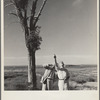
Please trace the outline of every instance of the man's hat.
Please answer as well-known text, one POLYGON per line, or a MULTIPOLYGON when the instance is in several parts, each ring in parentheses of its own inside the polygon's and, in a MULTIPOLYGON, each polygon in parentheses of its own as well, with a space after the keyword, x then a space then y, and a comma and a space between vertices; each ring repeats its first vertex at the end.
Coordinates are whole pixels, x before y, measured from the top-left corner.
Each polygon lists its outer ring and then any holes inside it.
POLYGON ((53 68, 55 66, 52 64, 44 64, 43 67, 46 68, 53 68))
POLYGON ((43 64, 44 69, 45 68, 48 67, 48 64, 43 64))

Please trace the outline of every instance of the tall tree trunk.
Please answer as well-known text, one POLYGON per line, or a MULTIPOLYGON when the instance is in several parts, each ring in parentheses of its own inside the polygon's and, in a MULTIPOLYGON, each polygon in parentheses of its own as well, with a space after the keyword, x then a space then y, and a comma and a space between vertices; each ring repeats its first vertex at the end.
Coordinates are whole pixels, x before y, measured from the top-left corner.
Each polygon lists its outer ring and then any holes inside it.
POLYGON ((28 73, 28 81, 30 84, 29 89, 36 89, 36 71, 35 58, 35 51, 31 50, 28 50, 29 56, 29 60, 28 73))

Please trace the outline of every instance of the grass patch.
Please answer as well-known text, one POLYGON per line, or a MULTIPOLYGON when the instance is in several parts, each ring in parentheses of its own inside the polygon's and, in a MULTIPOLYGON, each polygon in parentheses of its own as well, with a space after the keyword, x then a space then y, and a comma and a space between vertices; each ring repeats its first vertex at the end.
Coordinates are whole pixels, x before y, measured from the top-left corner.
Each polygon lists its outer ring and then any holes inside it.
MULTIPOLYGON (((77 66, 79 67, 75 66, 76 67, 72 66, 70 66, 66 69, 68 69, 70 73, 70 80, 69 84, 70 86, 70 90, 85 90, 83 89, 90 90, 95 90, 97 89, 97 85, 94 85, 94 86, 90 84, 92 83, 96 84, 97 80, 97 71, 96 67, 85 66, 85 67, 81 65, 81 67, 77 66), (88 85, 84 85, 88 82, 89 82, 88 85)), ((15 67, 11 68, 13 67, 6 67, 4 75, 4 89, 7 90, 28 90, 28 86, 27 81, 28 83, 28 78, 27 67, 23 68, 25 67, 20 68, 22 67, 19 68, 15 67)), ((42 84, 40 82, 41 77, 44 73, 45 69, 44 71, 44 68, 40 67, 37 67, 36 72, 38 76, 38 74, 41 75, 37 77, 37 89, 35 90, 41 90, 42 86, 42 84)), ((53 85, 53 89, 55 90, 58 90, 58 82, 57 84, 58 79, 56 80, 55 81, 53 85)))

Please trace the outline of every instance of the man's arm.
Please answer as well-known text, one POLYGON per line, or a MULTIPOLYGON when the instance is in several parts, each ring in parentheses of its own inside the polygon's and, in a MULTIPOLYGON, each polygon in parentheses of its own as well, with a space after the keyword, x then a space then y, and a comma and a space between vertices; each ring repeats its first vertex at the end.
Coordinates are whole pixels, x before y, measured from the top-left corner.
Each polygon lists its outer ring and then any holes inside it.
POLYGON ((59 70, 59 69, 57 61, 55 53, 54 55, 55 65, 55 69, 58 70, 59 70))

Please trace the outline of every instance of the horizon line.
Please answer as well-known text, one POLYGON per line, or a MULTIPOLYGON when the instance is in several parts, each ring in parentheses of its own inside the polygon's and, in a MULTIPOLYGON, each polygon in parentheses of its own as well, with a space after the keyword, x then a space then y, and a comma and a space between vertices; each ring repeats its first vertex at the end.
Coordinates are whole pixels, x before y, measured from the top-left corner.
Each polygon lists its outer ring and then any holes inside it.
MULTIPOLYGON (((97 64, 64 64, 67 65, 99 65, 97 64)), ((27 65, 3 65, 6 66, 29 66, 27 65)), ((35 66, 40 66, 44 64, 39 64, 35 66)))

